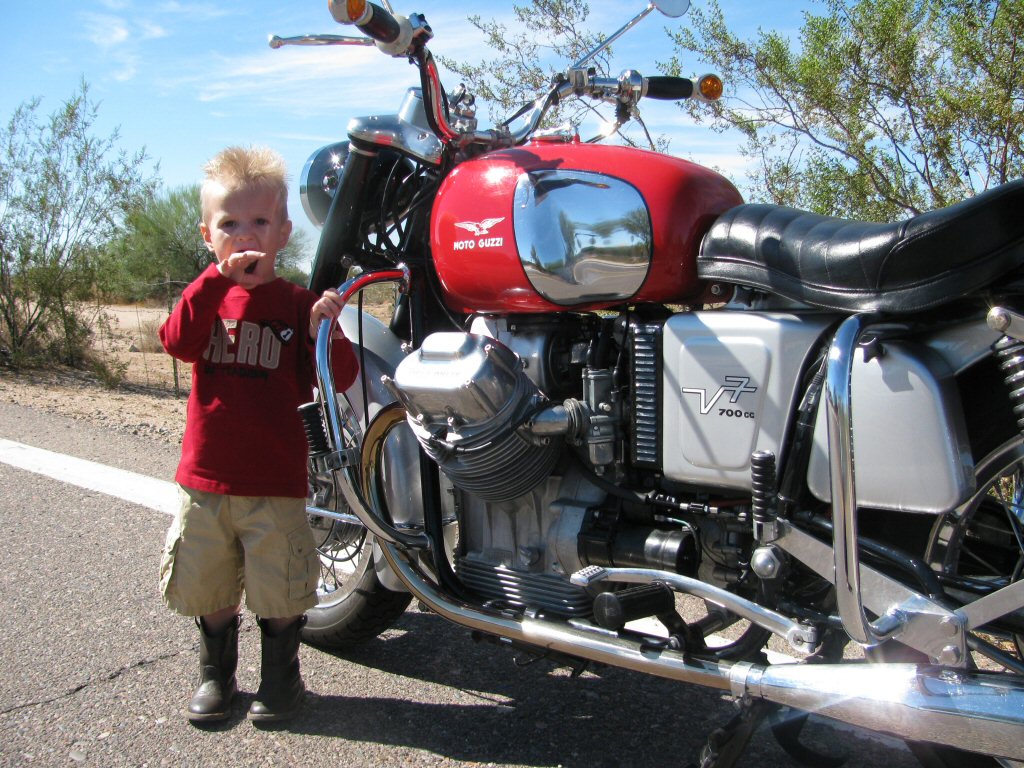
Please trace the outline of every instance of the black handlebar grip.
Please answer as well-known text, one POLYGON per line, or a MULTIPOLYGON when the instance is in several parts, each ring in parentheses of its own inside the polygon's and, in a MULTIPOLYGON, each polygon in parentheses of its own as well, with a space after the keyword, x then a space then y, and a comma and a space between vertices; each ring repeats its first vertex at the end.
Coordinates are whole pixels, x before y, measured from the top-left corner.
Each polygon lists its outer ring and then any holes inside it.
POLYGON ((646 78, 647 86, 646 97, 661 100, 678 100, 687 99, 692 96, 694 89, 694 82, 688 78, 669 76, 654 76, 646 78))
POLYGON ((388 11, 372 3, 367 4, 370 11, 370 17, 368 21, 357 26, 369 37, 386 44, 394 42, 399 37, 401 30, 397 21, 388 11))

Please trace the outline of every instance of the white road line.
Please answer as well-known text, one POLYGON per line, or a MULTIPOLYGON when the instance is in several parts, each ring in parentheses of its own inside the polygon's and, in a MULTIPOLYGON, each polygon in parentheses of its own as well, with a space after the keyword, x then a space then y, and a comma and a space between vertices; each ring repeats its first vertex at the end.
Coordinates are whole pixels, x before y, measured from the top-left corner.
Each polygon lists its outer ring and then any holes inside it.
POLYGON ((0 438, 0 462, 83 488, 108 495, 161 512, 173 515, 178 507, 177 486, 173 483, 89 461, 61 454, 0 438))
MULTIPOLYGON (((178 506, 177 486, 173 483, 15 442, 0 438, 0 461, 21 469, 44 475, 65 483, 119 498, 173 516, 178 506)), ((633 623, 631 628, 657 635, 668 634, 661 623, 651 619, 633 623)), ((793 658, 769 651, 772 663, 795 662, 793 658)), ((727 640, 713 635, 706 639, 712 645, 725 644, 727 640)))

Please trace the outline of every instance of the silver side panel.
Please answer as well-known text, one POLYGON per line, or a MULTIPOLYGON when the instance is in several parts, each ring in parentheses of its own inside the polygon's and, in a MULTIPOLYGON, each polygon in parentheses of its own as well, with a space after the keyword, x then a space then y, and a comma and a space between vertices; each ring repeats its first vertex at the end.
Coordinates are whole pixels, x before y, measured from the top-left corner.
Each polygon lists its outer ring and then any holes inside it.
POLYGON ((757 450, 768 450, 780 455, 787 424, 800 396, 800 375, 834 317, 822 314, 722 312, 679 313, 666 322, 663 339, 663 396, 664 474, 668 480, 703 485, 711 484, 741 490, 750 490, 750 455, 757 450))
MULTIPOLYGON (((930 513, 938 513, 954 508, 973 491, 973 464, 952 366, 943 358, 950 356, 966 359, 950 345, 943 345, 946 356, 921 344, 894 341, 883 343, 884 354, 865 362, 862 348, 857 350, 852 374, 851 393, 854 448, 856 457, 855 478, 858 506, 930 513)), ((819 500, 831 501, 826 428, 823 410, 818 415, 808 476, 809 489, 819 500)))
POLYGON ((978 317, 975 321, 941 329, 925 338, 926 345, 937 353, 947 364, 954 374, 958 375, 975 363, 991 354, 991 347, 1001 338, 1002 334, 989 328, 984 317, 978 317))

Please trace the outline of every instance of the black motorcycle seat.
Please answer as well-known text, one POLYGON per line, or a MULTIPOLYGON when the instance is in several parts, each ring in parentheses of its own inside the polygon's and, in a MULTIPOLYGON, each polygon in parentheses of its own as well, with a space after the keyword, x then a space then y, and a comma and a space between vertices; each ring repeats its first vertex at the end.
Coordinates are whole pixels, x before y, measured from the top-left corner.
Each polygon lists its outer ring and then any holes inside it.
POLYGON ((852 313, 872 311, 906 313, 931 308, 980 290, 1024 264, 1024 179, 1001 185, 955 205, 927 212, 896 223, 871 223, 824 216, 782 206, 748 203, 728 210, 717 219, 703 240, 698 260, 698 275, 707 281, 721 280, 763 289, 806 304, 852 313))

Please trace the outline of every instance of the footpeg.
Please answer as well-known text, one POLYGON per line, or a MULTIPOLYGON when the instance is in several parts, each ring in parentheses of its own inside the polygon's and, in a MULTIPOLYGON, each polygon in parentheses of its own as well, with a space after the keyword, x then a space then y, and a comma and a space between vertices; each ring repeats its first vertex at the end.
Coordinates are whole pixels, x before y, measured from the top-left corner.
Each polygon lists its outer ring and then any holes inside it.
POLYGON ((588 565, 572 574, 570 578, 571 583, 585 588, 596 582, 603 580, 609 575, 608 570, 600 566, 592 565, 588 565))
POLYGON ((629 622, 640 619, 675 613, 674 592, 664 583, 656 582, 650 584, 634 586, 620 591, 600 593, 595 599, 593 606, 594 621, 602 628, 617 631, 621 629, 629 622))

